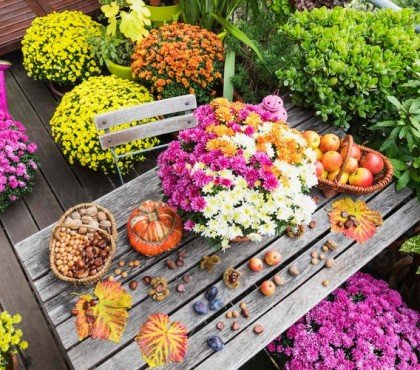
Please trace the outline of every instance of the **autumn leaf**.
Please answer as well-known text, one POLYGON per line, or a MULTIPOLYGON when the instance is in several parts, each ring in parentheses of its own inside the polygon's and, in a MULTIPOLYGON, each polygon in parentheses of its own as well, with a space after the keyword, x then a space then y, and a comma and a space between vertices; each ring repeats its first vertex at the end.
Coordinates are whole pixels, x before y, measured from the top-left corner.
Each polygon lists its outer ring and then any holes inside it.
POLYGON ((171 362, 182 362, 185 357, 187 349, 187 328, 182 322, 174 322, 170 323, 168 315, 159 313, 151 315, 148 319, 142 326, 139 333, 136 338, 138 344, 143 358, 149 367, 156 367, 165 365, 171 362))
POLYGON ((331 231, 337 232, 341 232, 348 237, 353 239, 360 243, 363 243, 370 239, 376 233, 376 227, 382 225, 382 218, 379 212, 368 208, 366 202, 359 200, 354 201, 350 198, 344 198, 336 201, 332 204, 332 210, 329 215, 331 224, 331 231), (355 218, 357 226, 353 225, 352 227, 348 228, 338 225, 340 221, 344 224, 347 220, 349 216, 353 216, 355 218), (347 217, 343 217, 343 212, 344 214, 347 217))
POLYGON ((76 320, 76 328, 80 340, 85 338, 90 335, 93 338, 105 340, 109 340, 115 342, 119 342, 126 326, 128 314, 127 310, 131 308, 132 302, 131 295, 124 290, 119 282, 104 281, 98 283, 95 288, 94 294, 97 300, 95 305, 89 307, 93 312, 94 323, 89 324, 84 307, 85 302, 90 302, 95 297, 91 295, 85 295, 81 296, 76 304, 76 308, 78 312, 76 320))

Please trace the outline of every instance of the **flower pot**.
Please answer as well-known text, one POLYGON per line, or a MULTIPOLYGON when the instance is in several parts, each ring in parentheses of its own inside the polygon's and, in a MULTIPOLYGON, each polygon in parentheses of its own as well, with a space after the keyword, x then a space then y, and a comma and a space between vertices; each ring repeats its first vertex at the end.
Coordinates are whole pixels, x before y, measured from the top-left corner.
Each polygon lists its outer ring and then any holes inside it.
POLYGON ((61 86, 57 85, 53 82, 52 81, 48 81, 48 86, 50 90, 56 97, 60 99, 61 98, 65 95, 64 94, 70 91, 74 88, 74 85, 65 85, 61 86))
POLYGON ((18 362, 18 358, 16 354, 10 354, 8 361, 8 363, 6 367, 6 370, 18 370, 19 368, 18 362))
POLYGON ((154 26, 159 27, 163 25, 168 23, 172 23, 176 17, 176 16, 180 11, 180 4, 169 6, 152 6, 148 5, 147 7, 150 11, 151 15, 149 19, 153 22, 154 26))
POLYGON ((108 59, 105 61, 108 71, 109 69, 109 72, 118 77, 129 80, 134 80, 130 66, 125 66, 117 64, 108 59))

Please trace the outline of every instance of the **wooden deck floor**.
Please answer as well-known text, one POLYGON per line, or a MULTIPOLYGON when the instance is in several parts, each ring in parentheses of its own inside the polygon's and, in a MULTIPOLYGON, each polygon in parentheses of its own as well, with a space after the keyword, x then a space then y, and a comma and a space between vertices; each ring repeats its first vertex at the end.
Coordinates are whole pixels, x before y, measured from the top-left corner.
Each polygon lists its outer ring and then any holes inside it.
MULTIPOLYGON (((38 153, 41 161, 41 169, 37 172, 34 192, 17 202, 0 215, 0 307, 11 312, 20 312, 23 317, 22 328, 30 345, 28 353, 32 361, 31 368, 44 370, 51 369, 57 370, 67 368, 45 319, 28 284, 24 273, 16 257, 13 245, 54 222, 60 217, 64 210, 78 203, 91 201, 113 190, 118 184, 117 177, 108 177, 78 166, 70 166, 52 139, 49 126, 49 121, 58 102, 44 84, 28 78, 21 64, 21 55, 19 51, 2 57, 14 64, 7 76, 8 99, 10 112, 15 119, 21 121, 27 129, 30 139, 39 145, 38 153)), ((146 162, 141 163, 127 176, 126 181, 155 166, 157 153, 148 153, 146 162)))

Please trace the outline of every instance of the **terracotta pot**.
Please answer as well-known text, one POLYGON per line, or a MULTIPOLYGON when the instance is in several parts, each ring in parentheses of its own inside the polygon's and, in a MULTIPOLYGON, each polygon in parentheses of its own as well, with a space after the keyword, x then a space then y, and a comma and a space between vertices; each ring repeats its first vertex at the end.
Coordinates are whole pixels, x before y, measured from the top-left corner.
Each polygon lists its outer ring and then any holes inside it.
POLYGON ((8 365, 6 366, 6 370, 17 370, 19 369, 18 358, 16 354, 11 354, 9 359, 8 361, 8 365))
POLYGON ((237 237, 231 240, 231 242, 237 243, 241 242, 245 242, 250 241, 250 238, 247 236, 243 237, 237 237))
POLYGON ((66 93, 70 91, 74 88, 74 85, 69 85, 59 86, 54 83, 55 82, 49 81, 48 82, 48 86, 51 92, 58 98, 62 98, 64 95, 66 93))

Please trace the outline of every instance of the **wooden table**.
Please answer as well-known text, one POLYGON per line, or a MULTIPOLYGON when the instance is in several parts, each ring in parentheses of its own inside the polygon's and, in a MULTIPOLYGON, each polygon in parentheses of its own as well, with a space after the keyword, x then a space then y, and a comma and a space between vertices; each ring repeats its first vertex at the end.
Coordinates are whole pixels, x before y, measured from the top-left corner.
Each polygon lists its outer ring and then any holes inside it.
MULTIPOLYGON (((384 222, 372 239, 362 245, 356 243, 340 234, 329 233, 330 224, 326 210, 336 198, 326 199, 315 189, 312 194, 319 197, 318 208, 313 217, 318 225, 313 229, 308 229, 301 238, 293 239, 284 235, 274 238, 266 238, 261 243, 247 242, 236 244, 226 252, 215 252, 222 259, 211 274, 199 269, 198 263, 203 256, 215 253, 205 240, 187 234, 180 246, 168 254, 153 258, 141 258, 141 265, 131 270, 129 276, 121 281, 126 290, 132 294, 133 306, 129 314, 128 325, 119 344, 90 339, 79 342, 70 312, 77 298, 72 292, 81 293, 93 288, 76 287, 63 282, 54 277, 49 268, 48 244, 52 225, 16 245, 16 251, 36 294, 39 303, 46 315, 71 366, 76 369, 86 369, 94 367, 101 369, 142 369, 147 367, 141 357, 134 338, 149 315, 157 312, 168 313, 172 320, 182 321, 187 325, 190 336, 186 360, 180 364, 172 364, 170 368, 229 369, 238 368, 364 265, 382 250, 420 220, 420 205, 408 189, 397 192, 392 184, 381 192, 363 197, 370 207, 381 212, 384 222), (203 298, 204 291, 211 285, 217 285, 224 307, 217 312, 211 311, 207 315, 199 316, 192 311, 192 303, 203 298), (140 282, 145 275, 166 277, 170 283, 171 296, 158 303, 147 296, 148 289, 140 282), (251 256, 262 257, 266 251, 273 248, 279 250, 282 256, 281 264, 256 273, 250 272, 247 263, 251 256), (327 254, 335 259, 334 267, 326 269, 323 263, 310 264, 312 250, 319 250, 328 238, 340 244, 338 249, 327 254), (259 290, 260 283, 276 274, 285 277, 286 285, 277 288, 274 297, 264 297, 259 290), (233 321, 225 318, 226 310, 238 309, 239 302, 246 302, 251 317, 236 319, 241 328, 235 332, 229 328, 233 321), (223 271, 231 265, 241 272, 241 282, 237 289, 228 289, 222 281, 223 271), (166 269, 165 262, 167 258, 175 255, 181 249, 188 253, 183 266, 173 270, 166 269), (212 335, 220 335, 226 343, 223 351, 214 353, 206 346, 206 339, 212 335), (187 272, 191 277, 191 282, 187 284, 185 293, 177 293, 176 287, 187 272), (140 283, 138 289, 132 292, 127 285, 135 277, 140 283), (264 332, 258 336, 251 331, 256 323, 264 326, 264 332), (222 332, 215 329, 215 322, 225 320, 226 327, 222 332), (295 278, 287 270, 294 263, 300 272, 295 278), (322 280, 329 280, 329 287, 322 286, 322 280)), ((140 257, 127 244, 125 225, 130 211, 143 200, 162 198, 155 168, 96 201, 108 209, 115 215, 119 230, 116 255, 111 268, 111 272, 117 268, 118 261, 123 260, 127 262, 140 257)), ((310 128, 320 132, 324 130, 335 131, 315 118, 311 118, 297 127, 302 130, 310 128)))

